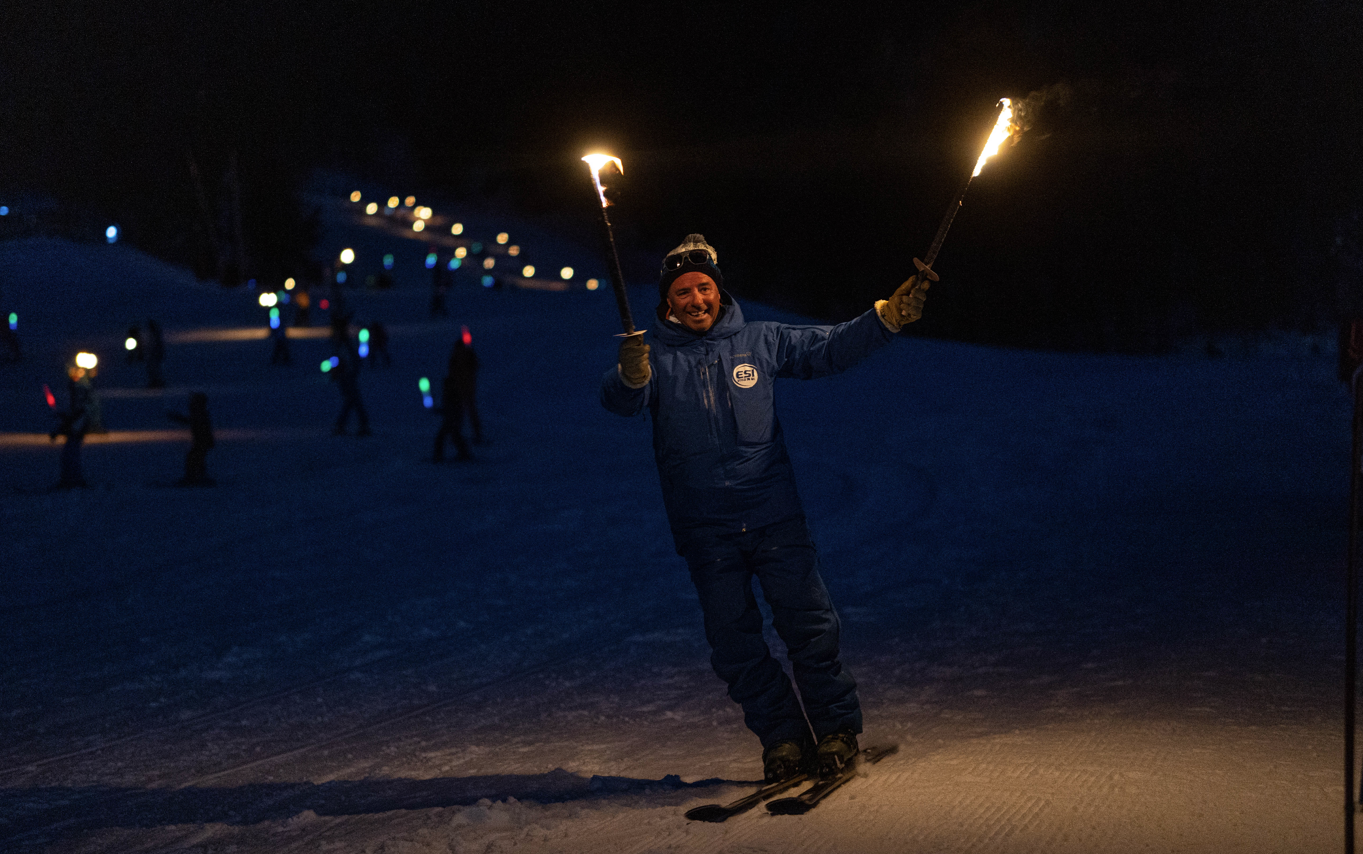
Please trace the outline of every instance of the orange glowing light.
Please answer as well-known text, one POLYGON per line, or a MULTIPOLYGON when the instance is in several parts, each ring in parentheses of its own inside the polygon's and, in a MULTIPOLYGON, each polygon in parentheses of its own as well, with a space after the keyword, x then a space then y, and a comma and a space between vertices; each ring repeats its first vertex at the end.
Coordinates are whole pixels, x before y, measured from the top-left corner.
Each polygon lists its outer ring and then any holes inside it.
POLYGON ((999 101, 1003 108, 972 173, 972 178, 978 176, 982 171, 987 160, 998 152, 1002 144, 1010 135, 1013 130, 1012 122, 1013 112, 1010 99, 1004 98, 999 101))
POLYGON ((586 155, 581 159, 588 164, 592 171, 593 182, 595 186, 603 208, 609 206, 605 194, 605 190, 600 179, 600 170, 608 163, 614 163, 618 171, 623 175, 623 167, 620 159, 611 155, 601 154, 586 155))

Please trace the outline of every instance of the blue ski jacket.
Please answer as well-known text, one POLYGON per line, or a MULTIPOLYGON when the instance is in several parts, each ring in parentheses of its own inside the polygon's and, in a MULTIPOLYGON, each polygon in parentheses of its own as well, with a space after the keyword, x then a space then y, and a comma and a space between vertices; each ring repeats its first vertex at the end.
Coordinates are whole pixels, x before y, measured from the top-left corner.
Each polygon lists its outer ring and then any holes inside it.
POLYGON ((643 387, 635 390, 625 384, 614 366, 602 378, 600 399, 607 411, 632 417, 648 409, 653 419, 653 444, 666 509, 679 552, 691 531, 741 532, 803 515, 791 464, 774 407, 775 379, 786 377, 810 379, 846 371, 896 337, 881 321, 874 309, 837 326, 805 326, 768 322, 745 322, 741 308, 724 292, 720 318, 701 336, 664 317, 666 305, 655 316, 650 353, 651 380, 643 387))

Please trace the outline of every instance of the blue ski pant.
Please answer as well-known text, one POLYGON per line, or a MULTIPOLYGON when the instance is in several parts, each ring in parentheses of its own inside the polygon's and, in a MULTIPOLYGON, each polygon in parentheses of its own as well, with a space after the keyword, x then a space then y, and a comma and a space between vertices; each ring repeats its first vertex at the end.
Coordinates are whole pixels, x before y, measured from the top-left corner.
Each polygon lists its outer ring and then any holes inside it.
POLYGON ((746 724, 759 738, 764 748, 779 741, 808 739, 811 727, 816 739, 840 729, 862 732, 862 718, 853 675, 840 663, 839 620, 819 572, 818 556, 803 516, 742 533, 687 532, 678 550, 687 561, 700 600, 714 672, 728 685, 729 696, 743 708, 746 724), (789 676, 772 655, 763 635, 763 618, 752 586, 755 577, 773 614, 773 627, 787 647, 798 698, 789 676))

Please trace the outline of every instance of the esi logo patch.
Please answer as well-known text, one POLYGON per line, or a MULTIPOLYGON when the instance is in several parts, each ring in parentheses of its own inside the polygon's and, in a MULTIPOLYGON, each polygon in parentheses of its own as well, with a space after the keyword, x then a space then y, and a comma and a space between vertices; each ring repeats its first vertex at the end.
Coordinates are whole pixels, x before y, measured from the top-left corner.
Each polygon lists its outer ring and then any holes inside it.
POLYGON ((758 374, 755 366, 748 364, 740 364, 734 368, 732 375, 733 383, 740 388, 746 389, 754 386, 758 380, 758 374))

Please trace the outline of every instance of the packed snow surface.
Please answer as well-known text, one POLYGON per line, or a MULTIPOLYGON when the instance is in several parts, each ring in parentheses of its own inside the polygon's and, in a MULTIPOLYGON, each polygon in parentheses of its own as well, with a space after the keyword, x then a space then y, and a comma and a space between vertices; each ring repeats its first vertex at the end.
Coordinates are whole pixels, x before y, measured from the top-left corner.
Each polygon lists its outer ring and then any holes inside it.
MULTIPOLYGON (((0 244, 0 309, 18 312, 26 360, 0 367, 0 717, 0 850, 64 852, 837 852, 1287 852, 1332 850, 1342 842, 1343 605, 1350 403, 1329 353, 1299 338, 1267 339, 1212 359, 1193 353, 1151 358, 1019 352, 905 337, 846 375, 781 386, 779 409, 865 708, 867 742, 898 742, 900 750, 803 818, 751 812, 720 825, 687 822, 685 809, 743 795, 760 776, 759 747, 709 668, 696 599, 662 512, 647 420, 612 417, 597 404, 598 377, 614 363, 619 319, 609 290, 482 289, 466 274, 449 295, 450 316, 431 319, 424 243, 369 233, 333 215, 324 248, 393 245, 395 288, 349 291, 357 321, 388 324, 393 365, 367 367, 360 380, 375 436, 330 435, 341 399, 318 365, 331 352, 324 336, 294 338, 292 366, 272 366, 258 292, 207 285, 124 247, 35 239, 0 244), (438 388, 449 349, 465 324, 481 360, 479 401, 487 439, 470 462, 429 462, 438 419, 421 406, 420 376, 438 388), (86 490, 54 491, 59 461, 42 384, 65 403, 63 363, 80 346, 102 355, 96 383, 108 432, 85 443, 86 490), (176 488, 189 433, 165 414, 185 410, 190 391, 206 391, 219 442, 207 457, 214 488, 176 488), (147 389, 144 369, 122 357, 124 330, 153 317, 167 330, 166 389, 147 389)), ((523 250, 547 270, 575 251, 546 237, 523 250)), ((656 296, 646 284, 631 293, 637 318, 656 296)), ((746 303, 751 318, 809 322, 746 303)), ((952 296, 948 270, 926 307, 952 296)))

